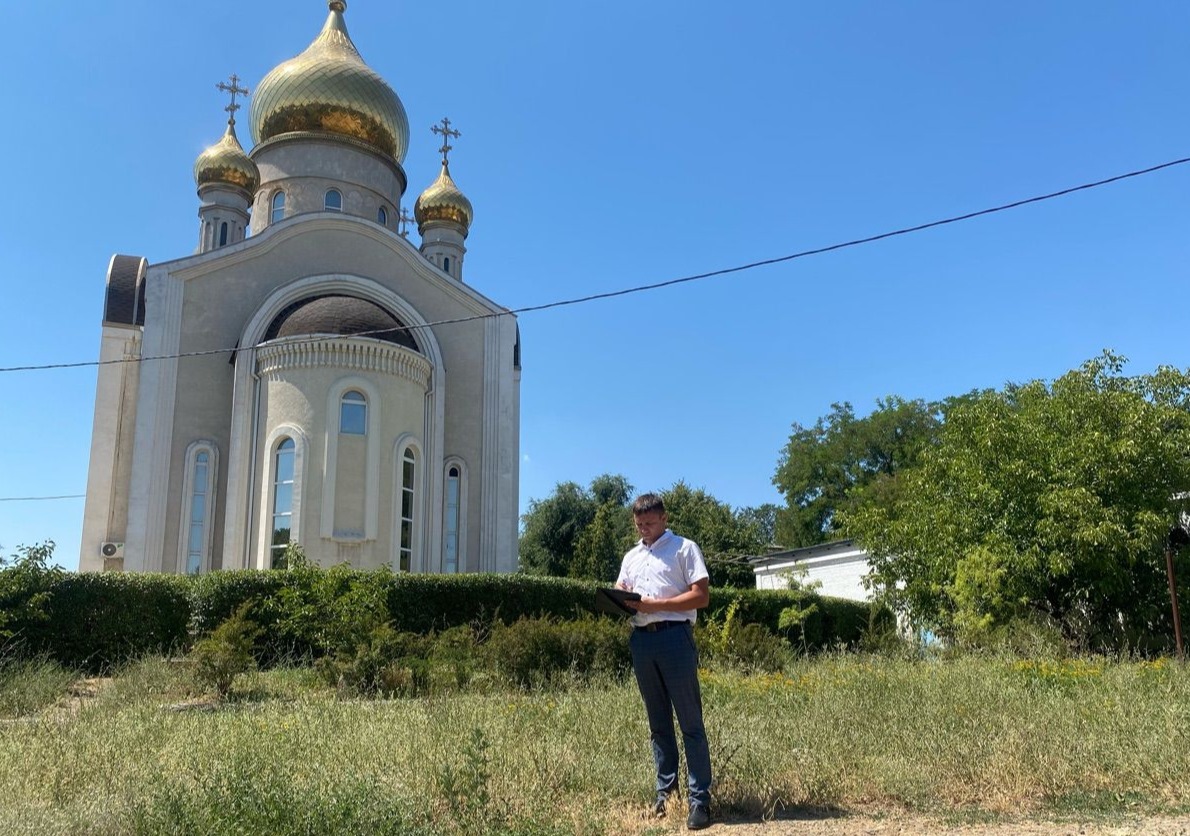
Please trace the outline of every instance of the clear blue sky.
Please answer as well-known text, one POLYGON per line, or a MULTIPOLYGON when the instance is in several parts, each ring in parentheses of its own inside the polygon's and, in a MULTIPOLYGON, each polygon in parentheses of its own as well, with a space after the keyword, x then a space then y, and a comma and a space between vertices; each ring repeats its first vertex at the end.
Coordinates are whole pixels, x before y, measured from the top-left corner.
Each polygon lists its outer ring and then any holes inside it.
MULTIPOLYGON (((476 207, 465 272, 469 283, 503 305, 518 307, 649 283, 799 251, 982 208, 1190 155, 1189 3, 1181 2, 838 2, 639 0, 422 3, 350 0, 345 20, 364 58, 400 95, 412 124, 407 207, 437 173, 431 124, 448 115, 463 132, 452 158, 452 174, 476 207)), ((1187 285, 1190 165, 965 224, 680 287, 523 316, 521 509, 562 482, 621 472, 640 489, 664 488, 681 478, 739 507, 780 500, 770 478, 793 421, 810 424, 839 400, 867 413, 881 395, 933 398, 1030 378, 1051 378, 1109 347, 1131 358, 1130 373, 1190 364, 1190 346, 1179 318, 1187 285)), ((0 366, 96 360, 106 265, 113 252, 162 261, 189 254, 198 242, 193 159, 223 133, 225 100, 214 85, 234 71, 252 88, 270 68, 305 49, 326 17, 323 0, 265 0, 207 7, 136 0, 42 0, 5 9, 6 200, 0 203, 2 315, 0 366)), ((96 372, 86 369, 0 374, 0 497, 81 494, 85 489, 96 372)), ((0 546, 56 539, 62 565, 76 567, 83 501, 0 502, 0 546)), ((242 110, 239 137, 251 141, 242 110)))

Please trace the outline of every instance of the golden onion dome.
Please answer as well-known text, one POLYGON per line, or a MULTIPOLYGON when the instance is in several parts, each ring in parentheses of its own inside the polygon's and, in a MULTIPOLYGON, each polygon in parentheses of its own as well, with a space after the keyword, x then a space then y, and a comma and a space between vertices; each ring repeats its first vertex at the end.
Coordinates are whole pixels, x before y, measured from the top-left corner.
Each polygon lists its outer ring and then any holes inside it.
POLYGON ((365 64, 348 34, 343 16, 346 6, 345 0, 328 0, 330 13, 320 33, 303 53, 275 67, 260 83, 250 108, 252 133, 257 143, 291 132, 324 132, 350 137, 368 144, 402 162, 408 148, 409 126, 404 107, 395 93, 378 74, 365 64))
POLYGON ((447 161, 443 161, 441 171, 437 179, 418 197, 414 207, 414 216, 419 226, 419 233, 429 221, 446 221, 455 223, 463 227, 465 233, 473 219, 473 210, 471 202, 457 187, 450 175, 447 161))
POLYGON ((194 176, 197 186, 201 187, 207 184, 224 184, 238 187, 250 193, 255 192, 259 185, 260 179, 258 167, 246 154, 238 141, 234 127, 234 119, 230 119, 225 134, 219 142, 203 151, 196 160, 194 167, 194 176))

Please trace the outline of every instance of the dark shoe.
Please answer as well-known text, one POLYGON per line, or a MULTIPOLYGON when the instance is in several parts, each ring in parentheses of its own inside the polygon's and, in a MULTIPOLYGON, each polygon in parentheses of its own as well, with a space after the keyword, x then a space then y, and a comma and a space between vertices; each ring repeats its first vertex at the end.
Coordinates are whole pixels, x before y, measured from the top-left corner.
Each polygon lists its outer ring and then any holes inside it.
POLYGON ((664 818, 666 815, 666 805, 668 796, 664 793, 658 793, 653 808, 654 815, 658 818, 664 818))
POLYGON ((708 809, 703 805, 695 803, 690 806, 689 814, 687 820, 686 825, 689 830, 698 830, 706 828, 710 825, 710 818, 708 809))

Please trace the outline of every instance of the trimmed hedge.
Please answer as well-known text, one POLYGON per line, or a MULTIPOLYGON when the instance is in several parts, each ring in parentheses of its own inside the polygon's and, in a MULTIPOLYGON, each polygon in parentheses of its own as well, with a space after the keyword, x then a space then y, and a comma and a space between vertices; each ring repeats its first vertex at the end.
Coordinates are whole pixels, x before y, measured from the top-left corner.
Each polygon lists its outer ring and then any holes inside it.
MULTIPOLYGON (((103 670, 137 656, 185 651, 195 639, 209 634, 246 602, 254 602, 248 616, 262 629, 257 648, 265 664, 286 658, 311 658, 330 652, 367 624, 348 624, 357 606, 385 609, 395 631, 423 634, 462 625, 513 624, 524 618, 572 619, 594 612, 594 593, 600 583, 518 574, 415 575, 337 567, 327 570, 305 568, 286 571, 225 570, 196 577, 150 574, 77 574, 58 571, 19 576, 13 568, 0 570, 0 605, 16 616, 5 624, 19 653, 44 654, 66 665, 90 671, 103 670), (35 608, 21 606, 39 594, 35 608)), ((731 601, 738 600, 737 622, 761 624, 809 651, 857 644, 875 619, 887 624, 891 615, 866 603, 823 597, 804 591, 713 589, 705 618, 720 619, 731 601), (805 607, 816 605, 799 628, 779 630, 780 612, 790 606, 805 607)))
POLYGON ((11 624, 14 646, 21 655, 45 655, 66 666, 90 672, 101 672, 130 659, 150 654, 168 654, 189 645, 189 579, 178 576, 151 574, 84 574, 56 573, 45 575, 40 587, 46 594, 40 618, 26 618, 20 623, 11 624))

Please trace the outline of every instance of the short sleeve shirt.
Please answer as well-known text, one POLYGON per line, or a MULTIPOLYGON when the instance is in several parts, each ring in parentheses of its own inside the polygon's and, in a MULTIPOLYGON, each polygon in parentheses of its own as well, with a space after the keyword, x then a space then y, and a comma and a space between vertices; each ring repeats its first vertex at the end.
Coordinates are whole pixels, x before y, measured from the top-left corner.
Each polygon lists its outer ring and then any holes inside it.
MULTIPOLYGON (((702 553, 695 542, 675 535, 668 529, 649 547, 641 541, 624 556, 617 583, 645 597, 664 598, 675 596, 688 591, 693 584, 709 577, 702 553)), ((636 614, 630 619, 635 626, 643 626, 649 623, 670 620, 686 620, 694 623, 698 611, 691 609, 636 614)))

